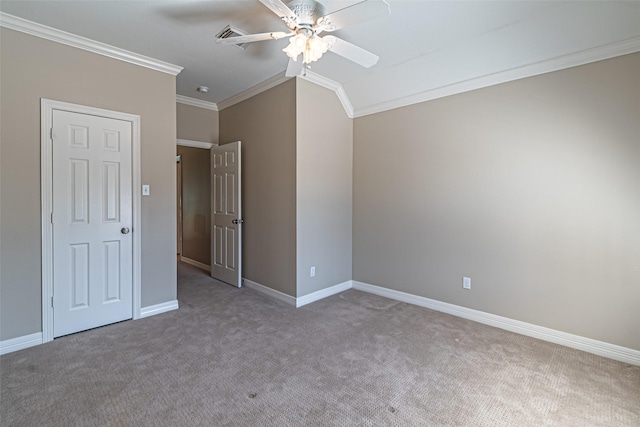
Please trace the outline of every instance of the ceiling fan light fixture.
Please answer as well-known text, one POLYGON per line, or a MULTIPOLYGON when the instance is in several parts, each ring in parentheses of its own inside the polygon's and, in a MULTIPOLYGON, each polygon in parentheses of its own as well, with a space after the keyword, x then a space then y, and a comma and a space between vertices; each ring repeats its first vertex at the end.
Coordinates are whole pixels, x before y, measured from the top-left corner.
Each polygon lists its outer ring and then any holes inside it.
POLYGON ((307 38, 305 34, 301 33, 299 33, 294 37, 292 38, 292 42, 295 46, 295 48, 301 52, 305 49, 307 41, 307 38))
POLYGON ((288 46, 283 49, 286 54, 295 61, 297 60, 297 57, 305 51, 307 43, 307 38, 305 34, 300 32, 290 39, 288 46))
POLYGON ((297 35, 290 39, 289 45, 282 50, 292 59, 296 62, 299 55, 303 55, 303 63, 308 64, 316 61, 321 58, 324 53, 326 53, 330 46, 327 42, 313 33, 309 36, 300 31, 297 35))
POLYGON ((309 64, 308 63, 316 61, 321 58, 323 54, 327 52, 329 46, 323 39, 315 35, 309 39, 308 38, 306 49, 304 53, 305 55, 305 63, 309 64))
POLYGON ((297 43, 296 45, 295 39, 299 36, 294 36, 296 37, 291 38, 288 45, 283 50, 287 55, 289 57, 295 61, 297 61, 297 57, 302 53, 303 49, 298 48, 297 43))
POLYGON ((308 48, 313 52, 319 56, 327 52, 329 45, 326 41, 319 37, 314 35, 311 39, 308 40, 308 48))

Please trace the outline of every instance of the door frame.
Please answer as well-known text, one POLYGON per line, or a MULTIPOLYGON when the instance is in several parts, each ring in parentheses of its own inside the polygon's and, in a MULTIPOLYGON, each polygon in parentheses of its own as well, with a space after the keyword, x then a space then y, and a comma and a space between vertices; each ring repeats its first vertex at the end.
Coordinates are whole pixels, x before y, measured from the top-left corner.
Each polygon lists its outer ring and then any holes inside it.
MULTIPOLYGON (((178 238, 180 249, 180 253, 178 259, 183 262, 190 264, 202 269, 211 271, 211 266, 190 259, 182 256, 183 250, 183 236, 182 232, 183 228, 183 218, 182 211, 183 207, 181 202, 182 198, 182 181, 181 176, 178 175, 176 181, 178 186, 177 197, 177 204, 179 209, 178 220, 178 238)), ((181 146, 209 150, 210 162, 209 160, 210 175, 210 182, 212 179, 212 147, 218 147, 217 143, 204 142, 200 141, 181 139, 176 139, 176 147, 181 146)), ((182 172, 182 159, 178 160, 180 173, 182 172)), ((210 240, 210 247, 213 237, 211 235, 210 240)))
POLYGON ((183 221, 182 217, 183 213, 182 202, 182 162, 181 155, 176 155, 176 159, 177 167, 176 165, 177 185, 177 253, 178 257, 182 257, 182 242, 183 238, 182 233, 182 225, 183 221))
POLYGON ((130 122, 132 127, 132 217, 133 221, 132 230, 132 289, 133 319, 139 319, 141 315, 141 191, 140 150, 141 135, 140 130, 140 116, 132 114, 41 98, 41 263, 42 285, 42 343, 53 341, 53 267, 53 226, 51 222, 53 205, 52 176, 53 163, 51 136, 53 110, 59 110, 103 117, 130 122))

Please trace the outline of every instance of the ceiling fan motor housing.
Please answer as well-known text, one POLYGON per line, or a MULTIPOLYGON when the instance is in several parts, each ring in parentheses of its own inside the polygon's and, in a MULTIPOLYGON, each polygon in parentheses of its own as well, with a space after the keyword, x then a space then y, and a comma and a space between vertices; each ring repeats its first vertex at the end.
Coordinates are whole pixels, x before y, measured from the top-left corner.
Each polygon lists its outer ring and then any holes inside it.
MULTIPOLYGON (((325 15, 325 11, 323 5, 313 0, 293 0, 286 5, 294 12, 298 19, 297 22, 297 27, 305 28, 307 25, 311 27, 316 23, 319 18, 325 15)), ((291 30, 295 29, 295 25, 291 30)))

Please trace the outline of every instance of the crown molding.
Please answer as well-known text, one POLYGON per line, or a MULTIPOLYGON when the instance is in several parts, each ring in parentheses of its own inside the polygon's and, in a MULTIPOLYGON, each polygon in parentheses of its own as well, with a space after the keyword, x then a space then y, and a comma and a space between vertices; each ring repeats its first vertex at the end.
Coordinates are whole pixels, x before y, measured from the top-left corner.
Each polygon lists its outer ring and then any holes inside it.
MULTIPOLYGON (((243 101, 274 87, 290 79, 284 72, 276 75, 250 88, 219 103, 217 105, 220 110, 224 109, 243 101)), ((306 75, 297 76, 310 82, 334 91, 338 97, 348 117, 353 118, 354 114, 353 107, 346 93, 341 85, 334 81, 313 72, 307 70, 306 75)))
POLYGON ((527 65, 459 82, 389 101, 356 110, 354 117, 360 117, 448 96, 478 89, 525 78, 595 62, 640 51, 640 36, 629 39, 574 53, 527 65))
POLYGON ((55 42, 78 48, 112 58, 158 71, 176 76, 182 71, 183 67, 172 64, 141 55, 80 36, 30 21, 0 11, 0 26, 35 36, 55 42))
POLYGON ((299 77, 305 80, 329 89, 335 92, 349 118, 354 118, 354 111, 353 106, 344 89, 341 84, 318 74, 307 70, 307 72, 299 77))
POLYGON ((181 95, 176 95, 176 102, 179 103, 192 106, 211 110, 215 111, 219 111, 218 106, 216 103, 209 102, 189 97, 181 95))
POLYGON ((217 105, 220 111, 239 103, 263 92, 281 84, 290 79, 290 77, 285 76, 284 71, 238 94, 219 102, 217 105))

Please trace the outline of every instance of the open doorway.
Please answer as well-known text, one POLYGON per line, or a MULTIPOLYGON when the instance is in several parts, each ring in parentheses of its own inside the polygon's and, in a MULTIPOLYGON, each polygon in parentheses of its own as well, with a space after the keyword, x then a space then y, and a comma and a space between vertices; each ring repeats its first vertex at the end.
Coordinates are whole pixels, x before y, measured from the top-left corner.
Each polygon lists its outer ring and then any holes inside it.
POLYGON ((210 273, 211 247, 211 195, 210 172, 210 149, 213 144, 190 141, 178 140, 176 161, 177 185, 177 245, 178 259, 210 273))

